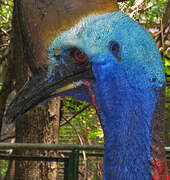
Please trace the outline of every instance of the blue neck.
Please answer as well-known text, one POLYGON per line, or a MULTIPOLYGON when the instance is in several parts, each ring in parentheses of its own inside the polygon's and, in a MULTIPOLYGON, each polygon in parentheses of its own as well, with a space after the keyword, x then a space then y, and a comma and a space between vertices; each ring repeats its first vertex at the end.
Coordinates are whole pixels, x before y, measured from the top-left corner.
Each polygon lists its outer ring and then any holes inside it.
MULTIPOLYGON (((121 69, 117 66, 115 69, 117 76, 113 76, 108 72, 102 72, 102 78, 98 79, 94 85, 96 95, 96 99, 103 119, 104 125, 105 154, 104 161, 104 168, 105 180, 146 180, 150 180, 151 176, 150 161, 151 154, 150 150, 151 144, 151 137, 150 126, 156 103, 157 99, 155 91, 152 87, 142 88, 135 88, 138 87, 136 78, 128 79, 128 74, 121 69)), ((148 83, 144 83, 144 87, 148 83)))

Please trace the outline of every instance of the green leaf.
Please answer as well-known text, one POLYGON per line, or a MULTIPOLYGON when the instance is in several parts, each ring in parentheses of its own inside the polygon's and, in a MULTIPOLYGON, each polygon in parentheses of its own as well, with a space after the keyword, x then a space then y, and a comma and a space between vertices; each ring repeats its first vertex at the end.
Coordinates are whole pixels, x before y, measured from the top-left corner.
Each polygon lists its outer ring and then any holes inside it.
POLYGON ((1 85, 0 83, 0 91, 2 91, 3 87, 2 83, 1 85))

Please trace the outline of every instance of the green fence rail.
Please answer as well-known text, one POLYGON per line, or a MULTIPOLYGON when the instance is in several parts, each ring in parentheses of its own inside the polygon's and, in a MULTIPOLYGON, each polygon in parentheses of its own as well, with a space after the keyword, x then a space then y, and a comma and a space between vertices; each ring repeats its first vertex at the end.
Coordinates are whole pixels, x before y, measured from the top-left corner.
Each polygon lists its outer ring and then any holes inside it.
MULTIPOLYGON (((32 161, 40 161, 59 162, 63 162, 64 164, 64 175, 63 179, 66 180, 78 180, 79 164, 79 159, 81 155, 82 157, 82 152, 85 151, 87 152, 86 155, 87 156, 103 157, 104 153, 104 149, 103 145, 96 145, 92 146, 86 145, 73 145, 53 144, 33 144, 13 143, 14 144, 8 143, 0 143, 0 160, 11 160, 32 161), (29 156, 13 155, 5 154, 6 150, 18 150, 44 150, 63 151, 66 156, 65 157, 67 158, 55 157, 47 157, 29 156)), ((170 163, 170 147, 165 147, 168 163, 170 163)))

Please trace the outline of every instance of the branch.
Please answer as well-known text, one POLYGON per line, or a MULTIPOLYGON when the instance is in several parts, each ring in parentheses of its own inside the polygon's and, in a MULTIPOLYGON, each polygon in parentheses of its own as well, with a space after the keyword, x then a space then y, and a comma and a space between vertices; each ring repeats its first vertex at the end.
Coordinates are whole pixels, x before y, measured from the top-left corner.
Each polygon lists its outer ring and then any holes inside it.
MULTIPOLYGON (((81 145, 84 145, 83 141, 80 135, 74 126, 69 122, 69 125, 72 127, 76 134, 78 138, 81 145)), ((87 158, 86 153, 87 152, 83 151, 83 156, 85 163, 85 170, 87 170, 87 158)), ((84 178, 86 180, 86 173, 85 171, 84 178)))
POLYGON ((127 1, 129 0, 117 0, 117 2, 122 2, 127 1))
POLYGON ((170 0, 168 2, 168 4, 166 10, 163 16, 162 22, 164 26, 165 29, 168 25, 170 14, 170 0))
POLYGON ((88 105, 84 107, 79 111, 74 114, 71 118, 69 118, 60 124, 60 128, 61 127, 68 123, 74 118, 82 112, 87 109, 90 105, 89 103, 88 105))
POLYGON ((170 60, 170 57, 166 56, 168 55, 163 55, 165 56, 163 57, 169 60, 170 60))
POLYGON ((0 44, 0 48, 9 46, 10 45, 6 43, 1 45, 0 44))
POLYGON ((168 26, 170 23, 169 19, 170 15, 170 0, 169 0, 167 6, 166 10, 163 16, 161 23, 161 29, 159 35, 156 39, 156 43, 158 46, 159 47, 164 47, 164 40, 166 37, 165 33, 166 34, 168 34, 169 28, 168 30, 168 26))
POLYGON ((8 48, 1 56, 0 54, 0 64, 2 64, 2 63, 7 57, 9 52, 8 48))
POLYGON ((0 138, 0 142, 3 142, 10 139, 15 138, 15 136, 8 136, 8 137, 1 139, 0 138))
POLYGON ((11 43, 10 45, 9 50, 7 57, 7 60, 8 64, 6 73, 5 74, 5 79, 3 84, 3 88, 1 92, 0 90, 0 131, 1 133, 2 124, 2 120, 5 110, 7 99, 9 95, 13 90, 14 89, 14 85, 13 80, 15 76, 15 73, 13 64, 14 62, 12 57, 13 53, 12 48, 13 47, 11 43))
POLYGON ((26 23, 24 17, 23 13, 24 9, 22 6, 22 4, 21 0, 17 0, 19 1, 16 1, 14 5, 14 9, 16 12, 19 28, 19 29, 21 35, 21 39, 23 46, 24 58, 25 56, 28 65, 32 74, 35 75, 39 73, 39 68, 37 68, 36 60, 34 56, 32 48, 33 48, 32 45, 31 38, 30 40, 29 33, 28 34, 27 29, 25 23, 26 23))

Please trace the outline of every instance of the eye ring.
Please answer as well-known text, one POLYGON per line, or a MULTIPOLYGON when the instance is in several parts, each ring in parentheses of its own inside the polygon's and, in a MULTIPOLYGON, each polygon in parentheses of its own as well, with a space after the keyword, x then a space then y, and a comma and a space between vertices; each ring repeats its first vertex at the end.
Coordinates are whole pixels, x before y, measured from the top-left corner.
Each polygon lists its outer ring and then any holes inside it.
POLYGON ((77 48, 75 49, 74 49, 72 53, 72 57, 78 62, 86 62, 87 61, 87 57, 86 53, 85 53, 79 49, 77 48))

